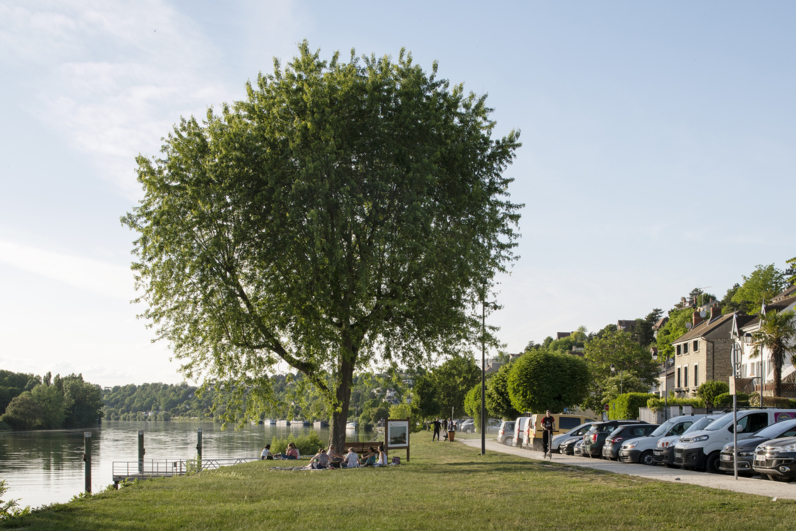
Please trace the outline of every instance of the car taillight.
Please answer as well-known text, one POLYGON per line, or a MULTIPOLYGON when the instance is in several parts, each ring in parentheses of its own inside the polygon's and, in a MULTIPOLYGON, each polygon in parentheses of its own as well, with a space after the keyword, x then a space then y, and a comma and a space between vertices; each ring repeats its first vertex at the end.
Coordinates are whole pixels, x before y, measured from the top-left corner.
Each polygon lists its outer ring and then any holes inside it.
POLYGON ((504 435, 505 431, 506 430, 500 429, 499 431, 499 435, 504 435))
POLYGON ((593 434, 591 438, 592 438, 592 442, 596 442, 597 440, 597 434, 595 434, 597 433, 593 434))
POLYGON ((623 437, 617 437, 612 440, 613 443, 617 443, 622 441, 623 439, 623 437))

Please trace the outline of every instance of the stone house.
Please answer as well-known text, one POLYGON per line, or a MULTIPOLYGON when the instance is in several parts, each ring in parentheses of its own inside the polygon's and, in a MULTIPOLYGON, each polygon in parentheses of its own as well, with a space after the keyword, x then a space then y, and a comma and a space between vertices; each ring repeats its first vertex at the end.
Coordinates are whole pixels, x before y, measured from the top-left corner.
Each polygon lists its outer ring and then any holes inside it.
POLYGON ((692 325, 688 332, 672 342, 675 353, 673 366, 674 374, 674 388, 668 388, 674 391, 676 396, 687 398, 695 397, 698 387, 707 380, 728 382, 732 370, 731 355, 733 341, 731 335, 734 319, 742 326, 752 319, 751 317, 733 314, 722 315, 718 306, 713 306, 709 311, 695 312, 692 319, 692 325))

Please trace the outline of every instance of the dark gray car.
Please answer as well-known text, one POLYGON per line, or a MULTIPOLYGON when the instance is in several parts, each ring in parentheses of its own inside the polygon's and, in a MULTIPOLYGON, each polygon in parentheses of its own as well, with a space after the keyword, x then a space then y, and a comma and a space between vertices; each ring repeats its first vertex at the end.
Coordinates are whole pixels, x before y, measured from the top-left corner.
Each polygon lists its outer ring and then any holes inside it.
MULTIPOLYGON (((782 421, 762 429, 757 432, 752 434, 750 438, 738 441, 738 474, 749 476, 754 475, 753 467, 754 453, 757 446, 775 439, 796 437, 796 419, 790 419, 792 420, 782 421)), ((719 466, 720 470, 729 473, 734 473, 734 447, 732 443, 724 446, 720 455, 720 462, 719 466)))
POLYGON ((791 482, 796 476, 796 438, 782 438, 769 441, 758 446, 755 452, 753 464, 753 470, 762 477, 777 481, 791 482))
POLYGON ((588 422, 580 425, 564 433, 555 436, 552 442, 551 449, 553 453, 565 453, 560 449, 565 446, 571 441, 582 440, 583 435, 587 432, 594 423, 592 422, 588 422))

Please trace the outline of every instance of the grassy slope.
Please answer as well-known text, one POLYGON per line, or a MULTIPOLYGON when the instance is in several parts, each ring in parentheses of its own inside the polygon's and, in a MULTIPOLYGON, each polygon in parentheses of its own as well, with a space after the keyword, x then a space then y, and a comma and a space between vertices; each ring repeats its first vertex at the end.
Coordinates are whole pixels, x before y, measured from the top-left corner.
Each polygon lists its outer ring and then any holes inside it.
POLYGON ((423 433, 423 442, 418 435, 413 444, 411 462, 398 467, 320 472, 282 472, 269 470, 275 463, 262 461, 181 478, 154 480, 113 492, 53 507, 5 525, 17 529, 186 529, 320 529, 326 531, 338 529, 398 530, 417 529, 744 529, 791 529, 796 518, 796 503, 678 484, 665 483, 540 462, 492 453, 482 458, 476 450, 457 444, 427 442, 423 433))

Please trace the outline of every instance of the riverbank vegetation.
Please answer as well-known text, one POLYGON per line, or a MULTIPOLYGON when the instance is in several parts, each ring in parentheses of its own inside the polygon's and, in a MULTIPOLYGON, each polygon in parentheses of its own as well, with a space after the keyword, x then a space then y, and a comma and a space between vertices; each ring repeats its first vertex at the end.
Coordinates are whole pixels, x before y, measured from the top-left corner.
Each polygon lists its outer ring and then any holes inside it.
POLYGON ((49 372, 42 377, 30 374, 0 371, 0 403, 4 412, 0 418, 0 428, 11 429, 45 429, 80 428, 95 425, 102 414, 102 400, 100 387, 84 381, 82 375, 71 374, 63 377, 57 375, 53 378, 49 372))
POLYGON ((270 470, 280 462, 259 461, 185 477, 155 480, 53 506, 3 524, 7 528, 31 530, 186 529, 238 529, 321 530, 356 529, 402 530, 409 529, 622 529, 627 530, 672 529, 773 530, 790 528, 796 515, 796 502, 780 499, 773 506, 770 498, 612 474, 490 452, 481 457, 476 449, 455 443, 433 443, 413 436, 411 460, 395 467, 316 472, 283 472, 270 470))

